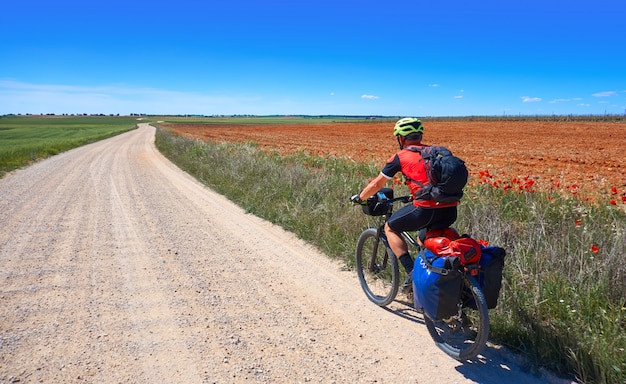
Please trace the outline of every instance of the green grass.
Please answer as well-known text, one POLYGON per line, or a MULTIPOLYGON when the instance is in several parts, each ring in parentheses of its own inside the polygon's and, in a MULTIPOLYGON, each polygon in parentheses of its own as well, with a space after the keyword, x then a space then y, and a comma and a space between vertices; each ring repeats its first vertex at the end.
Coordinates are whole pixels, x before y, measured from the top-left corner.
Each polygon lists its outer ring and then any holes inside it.
MULTIPOLYGON (((492 324, 491 340, 507 345, 525 355, 536 364, 586 383, 626 383, 626 271, 624 260, 626 253, 626 216, 620 207, 603 203, 593 204, 558 193, 502 190, 489 183, 470 185, 460 207, 456 227, 461 231, 505 248, 507 252, 504 286, 498 307, 490 312, 492 324)), ((360 190, 367 181, 379 172, 377 165, 352 162, 341 158, 324 158, 302 154, 287 156, 260 151, 253 143, 241 144, 205 143, 171 135, 160 128, 157 132, 157 145, 160 151, 186 171, 253 214, 278 224, 316 246, 327 255, 344 260, 349 267, 353 265, 355 243, 359 233, 371 224, 371 220, 348 202, 348 197, 360 190)), ((397 195, 407 191, 404 186, 395 186, 397 195)))
POLYGON ((0 177, 9 172, 50 156, 136 128, 137 119, 130 117, 79 117, 35 116, 0 116, 0 177))
POLYGON ((459 224, 470 232, 486 237, 494 244, 503 244, 510 254, 507 261, 506 286, 501 303, 492 313, 493 335, 507 344, 531 357, 537 363, 560 373, 574 375, 583 382, 612 383, 626 383, 626 332, 626 265, 623 258, 626 253, 626 217, 623 210, 602 198, 593 203, 559 193, 507 193, 488 183, 471 187, 469 196, 460 207, 459 224))

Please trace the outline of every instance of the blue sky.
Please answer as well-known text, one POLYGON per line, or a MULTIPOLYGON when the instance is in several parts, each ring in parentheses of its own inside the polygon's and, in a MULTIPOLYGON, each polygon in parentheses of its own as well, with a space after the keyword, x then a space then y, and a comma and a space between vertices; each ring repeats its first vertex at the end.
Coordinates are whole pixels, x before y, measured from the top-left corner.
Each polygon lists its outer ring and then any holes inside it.
POLYGON ((199 114, 311 114, 425 116, 559 114, 624 114, 626 110, 626 0, 518 0, 458 1, 387 0, 383 1, 274 0, 82 1, 21 0, 3 3, 0 19, 0 115, 12 113, 199 114))

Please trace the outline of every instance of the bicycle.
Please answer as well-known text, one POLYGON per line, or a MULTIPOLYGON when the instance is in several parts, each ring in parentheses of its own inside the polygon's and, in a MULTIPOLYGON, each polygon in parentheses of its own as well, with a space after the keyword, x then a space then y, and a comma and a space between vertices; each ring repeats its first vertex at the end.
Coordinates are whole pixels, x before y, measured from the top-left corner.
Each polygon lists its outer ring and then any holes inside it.
MULTIPOLYGON (((451 273, 460 274, 461 281, 456 313, 444 319, 440 319, 425 313, 423 317, 430 335, 438 347, 448 355, 458 360, 468 360, 477 356, 485 347, 489 331, 489 319, 487 301, 475 276, 478 272, 478 266, 464 267, 457 264, 450 269, 443 270, 432 265, 432 260, 428 259, 426 251, 411 234, 405 232, 401 234, 408 244, 417 251, 417 259, 433 273, 451 273)), ((398 293, 400 284, 400 270, 398 260, 389 246, 384 230, 384 225, 393 212, 394 203, 410 203, 412 196, 393 197, 393 189, 383 187, 377 194, 370 198, 362 205, 364 214, 380 218, 378 227, 365 229, 358 238, 355 259, 357 272, 361 287, 370 301, 381 307, 385 307, 394 301, 398 293)), ((414 300, 414 307, 419 311, 416 300, 414 300)), ((412 287, 415 291, 415 281, 412 287)))

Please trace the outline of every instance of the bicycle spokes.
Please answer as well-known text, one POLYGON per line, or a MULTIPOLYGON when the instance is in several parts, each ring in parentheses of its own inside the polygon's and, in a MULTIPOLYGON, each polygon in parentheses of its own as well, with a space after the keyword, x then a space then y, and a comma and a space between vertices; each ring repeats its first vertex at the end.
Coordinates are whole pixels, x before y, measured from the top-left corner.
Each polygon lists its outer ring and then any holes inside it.
POLYGON ((377 305, 384 306, 388 304, 394 300, 398 290, 399 284, 399 269, 397 259, 388 254, 386 246, 379 241, 378 234, 374 228, 363 232, 357 244, 356 263, 358 277, 362 287, 368 298, 377 305))
POLYGON ((474 306, 467 306, 467 298, 462 298, 459 304, 459 309, 458 313, 448 318, 439 320, 434 320, 425 316, 425 322, 429 332, 438 347, 449 355, 457 359, 462 360, 472 359, 482 351, 487 340, 489 329, 489 321, 487 307, 484 297, 475 279, 471 277, 464 277, 464 289, 467 289, 475 304, 474 306))

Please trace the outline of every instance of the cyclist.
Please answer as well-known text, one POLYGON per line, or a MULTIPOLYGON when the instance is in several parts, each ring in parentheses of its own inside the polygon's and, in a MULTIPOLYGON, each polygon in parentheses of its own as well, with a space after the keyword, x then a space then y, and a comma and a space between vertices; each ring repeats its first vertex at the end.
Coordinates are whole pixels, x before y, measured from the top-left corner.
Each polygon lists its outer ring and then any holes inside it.
MULTIPOLYGON (((437 229, 445 228, 452 225, 456 221, 458 202, 443 204, 421 198, 415 198, 412 205, 405 206, 394 212, 385 225, 385 232, 391 249, 405 269, 407 276, 402 287, 402 293, 409 293, 412 289, 411 274, 413 270, 413 260, 408 250, 408 245, 399 233, 406 231, 418 231, 426 228, 437 229)), ((428 185, 428 179, 423 160, 419 152, 407 149, 413 147, 426 147, 421 142, 424 131, 424 127, 419 119, 408 117, 397 121, 392 132, 397 140, 400 150, 390 157, 378 176, 371 181, 361 192, 351 197, 351 201, 358 204, 377 193, 396 173, 401 172, 405 178, 410 191, 413 196, 419 196, 419 192, 423 185, 428 185)))

